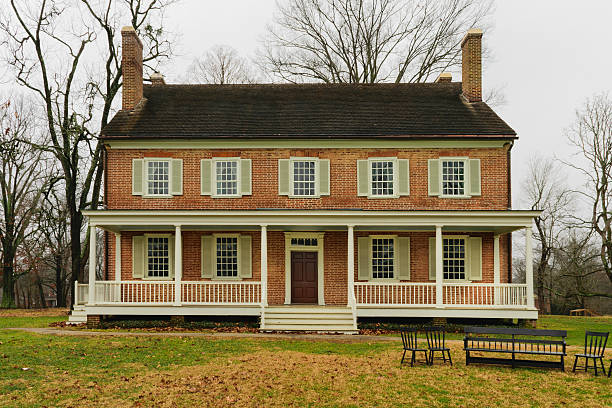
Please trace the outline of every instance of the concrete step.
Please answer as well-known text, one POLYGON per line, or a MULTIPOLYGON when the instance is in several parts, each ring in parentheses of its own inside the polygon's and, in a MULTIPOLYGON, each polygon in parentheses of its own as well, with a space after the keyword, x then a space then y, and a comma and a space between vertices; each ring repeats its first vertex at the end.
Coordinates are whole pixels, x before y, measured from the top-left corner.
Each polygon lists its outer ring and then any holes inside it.
POLYGON ((274 306, 265 308, 266 313, 279 313, 302 314, 343 314, 347 313, 352 314, 352 310, 347 307, 304 307, 300 306, 296 307, 288 306, 274 306))
POLYGON ((310 332, 333 333, 339 333, 354 334, 358 332, 353 326, 352 324, 346 325, 293 325, 289 324, 275 325, 269 325, 267 324, 260 330, 265 331, 289 331, 310 332))
POLYGON ((266 315, 265 322, 266 325, 287 325, 285 324, 300 326, 309 326, 332 325, 353 325, 353 319, 300 319, 290 318, 280 319, 270 318, 266 315))
POLYGON ((311 332, 334 333, 348 333, 352 334, 357 333, 356 327, 351 308, 334 306, 329 307, 323 306, 300 306, 277 306, 267 307, 264 311, 264 323, 260 330, 265 331, 288 331, 311 332))
POLYGON ((286 312, 282 313, 274 312, 275 313, 266 312, 265 316, 267 320, 268 319, 285 319, 289 318, 310 319, 316 320, 317 319, 330 319, 345 320, 347 319, 352 320, 352 313, 331 313, 327 314, 317 313, 309 313, 295 314, 286 312))

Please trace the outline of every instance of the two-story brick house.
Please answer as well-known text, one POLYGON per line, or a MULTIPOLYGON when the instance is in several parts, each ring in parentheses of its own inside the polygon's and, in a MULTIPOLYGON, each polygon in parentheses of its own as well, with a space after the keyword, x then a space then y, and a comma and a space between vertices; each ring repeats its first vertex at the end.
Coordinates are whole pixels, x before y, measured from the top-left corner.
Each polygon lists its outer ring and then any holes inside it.
POLYGON ((89 284, 77 284, 77 314, 94 321, 102 315, 260 315, 262 330, 312 330, 354 332, 358 317, 438 317, 535 319, 531 263, 531 224, 538 212, 511 210, 510 151, 517 138, 515 132, 481 100, 481 31, 472 29, 463 40, 463 83, 453 82, 445 73, 433 84, 340 84, 168 85, 159 74, 143 87, 142 46, 132 27, 123 28, 123 108, 100 134, 105 146, 105 209, 85 212, 93 234, 98 227, 106 231, 105 281, 95 281, 95 256, 91 255, 89 284), (527 284, 511 284, 511 232, 526 228, 527 284))

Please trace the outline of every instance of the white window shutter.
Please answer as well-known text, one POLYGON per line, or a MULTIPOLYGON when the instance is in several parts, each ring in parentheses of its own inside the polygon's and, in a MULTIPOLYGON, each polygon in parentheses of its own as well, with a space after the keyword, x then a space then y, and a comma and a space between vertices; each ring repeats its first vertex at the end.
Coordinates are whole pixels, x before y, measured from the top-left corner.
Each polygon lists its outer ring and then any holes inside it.
POLYGON ((144 159, 132 159, 132 195, 143 195, 144 177, 144 159))
POLYGON ((397 238, 399 254, 399 271, 398 276, 399 280, 410 280, 410 237, 400 237, 397 238))
POLYGON ((183 159, 171 159, 171 170, 170 193, 173 195, 183 195, 183 159))
POLYGON ((368 196, 369 192, 369 184, 370 180, 368 160, 357 160, 357 176, 358 196, 368 196))
POLYGON ((240 191, 241 195, 252 195, 252 168, 251 159, 240 159, 240 191))
MULTIPOLYGON (((175 264, 175 256, 177 256, 177 254, 175 254, 175 237, 173 236, 169 238, 168 242, 168 246, 169 272, 169 278, 174 280, 175 272, 174 268, 175 264)), ((178 254, 178 256, 182 256, 182 254, 178 254)))
POLYGON ((240 259, 239 261, 240 267, 239 274, 240 278, 252 278, 252 247, 251 243, 252 241, 250 235, 241 235, 239 238, 239 255, 240 259))
POLYGON ((212 172, 212 159, 201 159, 201 195, 212 195, 212 183, 213 179, 212 172))
POLYGON ((369 237, 358 237, 358 280, 370 280, 370 261, 371 257, 370 250, 370 241, 369 237))
POLYGON ((410 189, 409 160, 407 159, 398 159, 398 170, 397 168, 398 173, 397 177, 398 183, 398 195, 402 196, 410 194, 410 189))
POLYGON ((441 194, 440 189, 440 167, 438 159, 428 159, 428 194, 431 196, 438 196, 441 194))
POLYGON ((470 237, 468 246, 469 252, 467 255, 470 257, 468 265, 469 265, 469 279, 473 281, 482 281, 482 237, 470 237))
POLYGON ((145 251, 145 236, 132 236, 132 277, 136 279, 144 277, 145 251))
POLYGON ((327 159, 320 159, 319 162, 319 190, 320 195, 330 195, 330 161, 327 159))
POLYGON ((469 194, 472 196, 481 196, 481 178, 480 159, 469 159, 469 181, 470 185, 469 194))
POLYGON ((279 195, 289 195, 290 185, 289 179, 290 173, 289 164, 290 166, 290 159, 280 159, 278 162, 278 177, 279 191, 279 195))
POLYGON ((211 279, 213 276, 215 266, 216 259, 216 255, 214 237, 211 235, 202 235, 201 240, 201 277, 205 279, 211 279))
POLYGON ((436 238, 434 237, 430 237, 429 240, 429 280, 436 280, 436 238))

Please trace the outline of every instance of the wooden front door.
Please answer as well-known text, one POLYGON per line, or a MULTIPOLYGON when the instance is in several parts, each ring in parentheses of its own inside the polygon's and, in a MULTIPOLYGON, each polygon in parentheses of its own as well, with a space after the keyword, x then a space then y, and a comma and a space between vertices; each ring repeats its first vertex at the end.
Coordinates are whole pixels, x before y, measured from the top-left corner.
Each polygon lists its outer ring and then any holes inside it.
POLYGON ((318 303, 318 256, 317 252, 297 252, 293 251, 291 254, 291 303, 314 304, 318 303))

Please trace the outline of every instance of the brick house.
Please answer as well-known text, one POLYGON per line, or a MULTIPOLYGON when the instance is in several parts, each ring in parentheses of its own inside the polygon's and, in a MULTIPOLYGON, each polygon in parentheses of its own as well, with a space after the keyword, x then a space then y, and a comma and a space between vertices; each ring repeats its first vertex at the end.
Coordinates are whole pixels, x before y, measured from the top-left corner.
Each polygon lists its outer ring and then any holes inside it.
POLYGON ((95 229, 105 230, 105 280, 95 281, 95 256, 91 255, 89 284, 77 284, 77 306, 72 320, 95 320, 104 315, 212 315, 261 316, 261 330, 309 330, 354 332, 359 317, 502 318, 535 319, 531 262, 531 224, 538 212, 511 209, 510 154, 517 135, 481 98, 481 30, 470 30, 463 41, 463 83, 452 82, 449 74, 442 74, 435 83, 351 85, 334 84, 168 85, 158 73, 143 87, 141 43, 132 27, 123 28, 123 107, 101 133, 105 148, 105 209, 86 212, 95 250, 95 229), (511 283, 511 232, 526 229, 527 284, 511 283))

